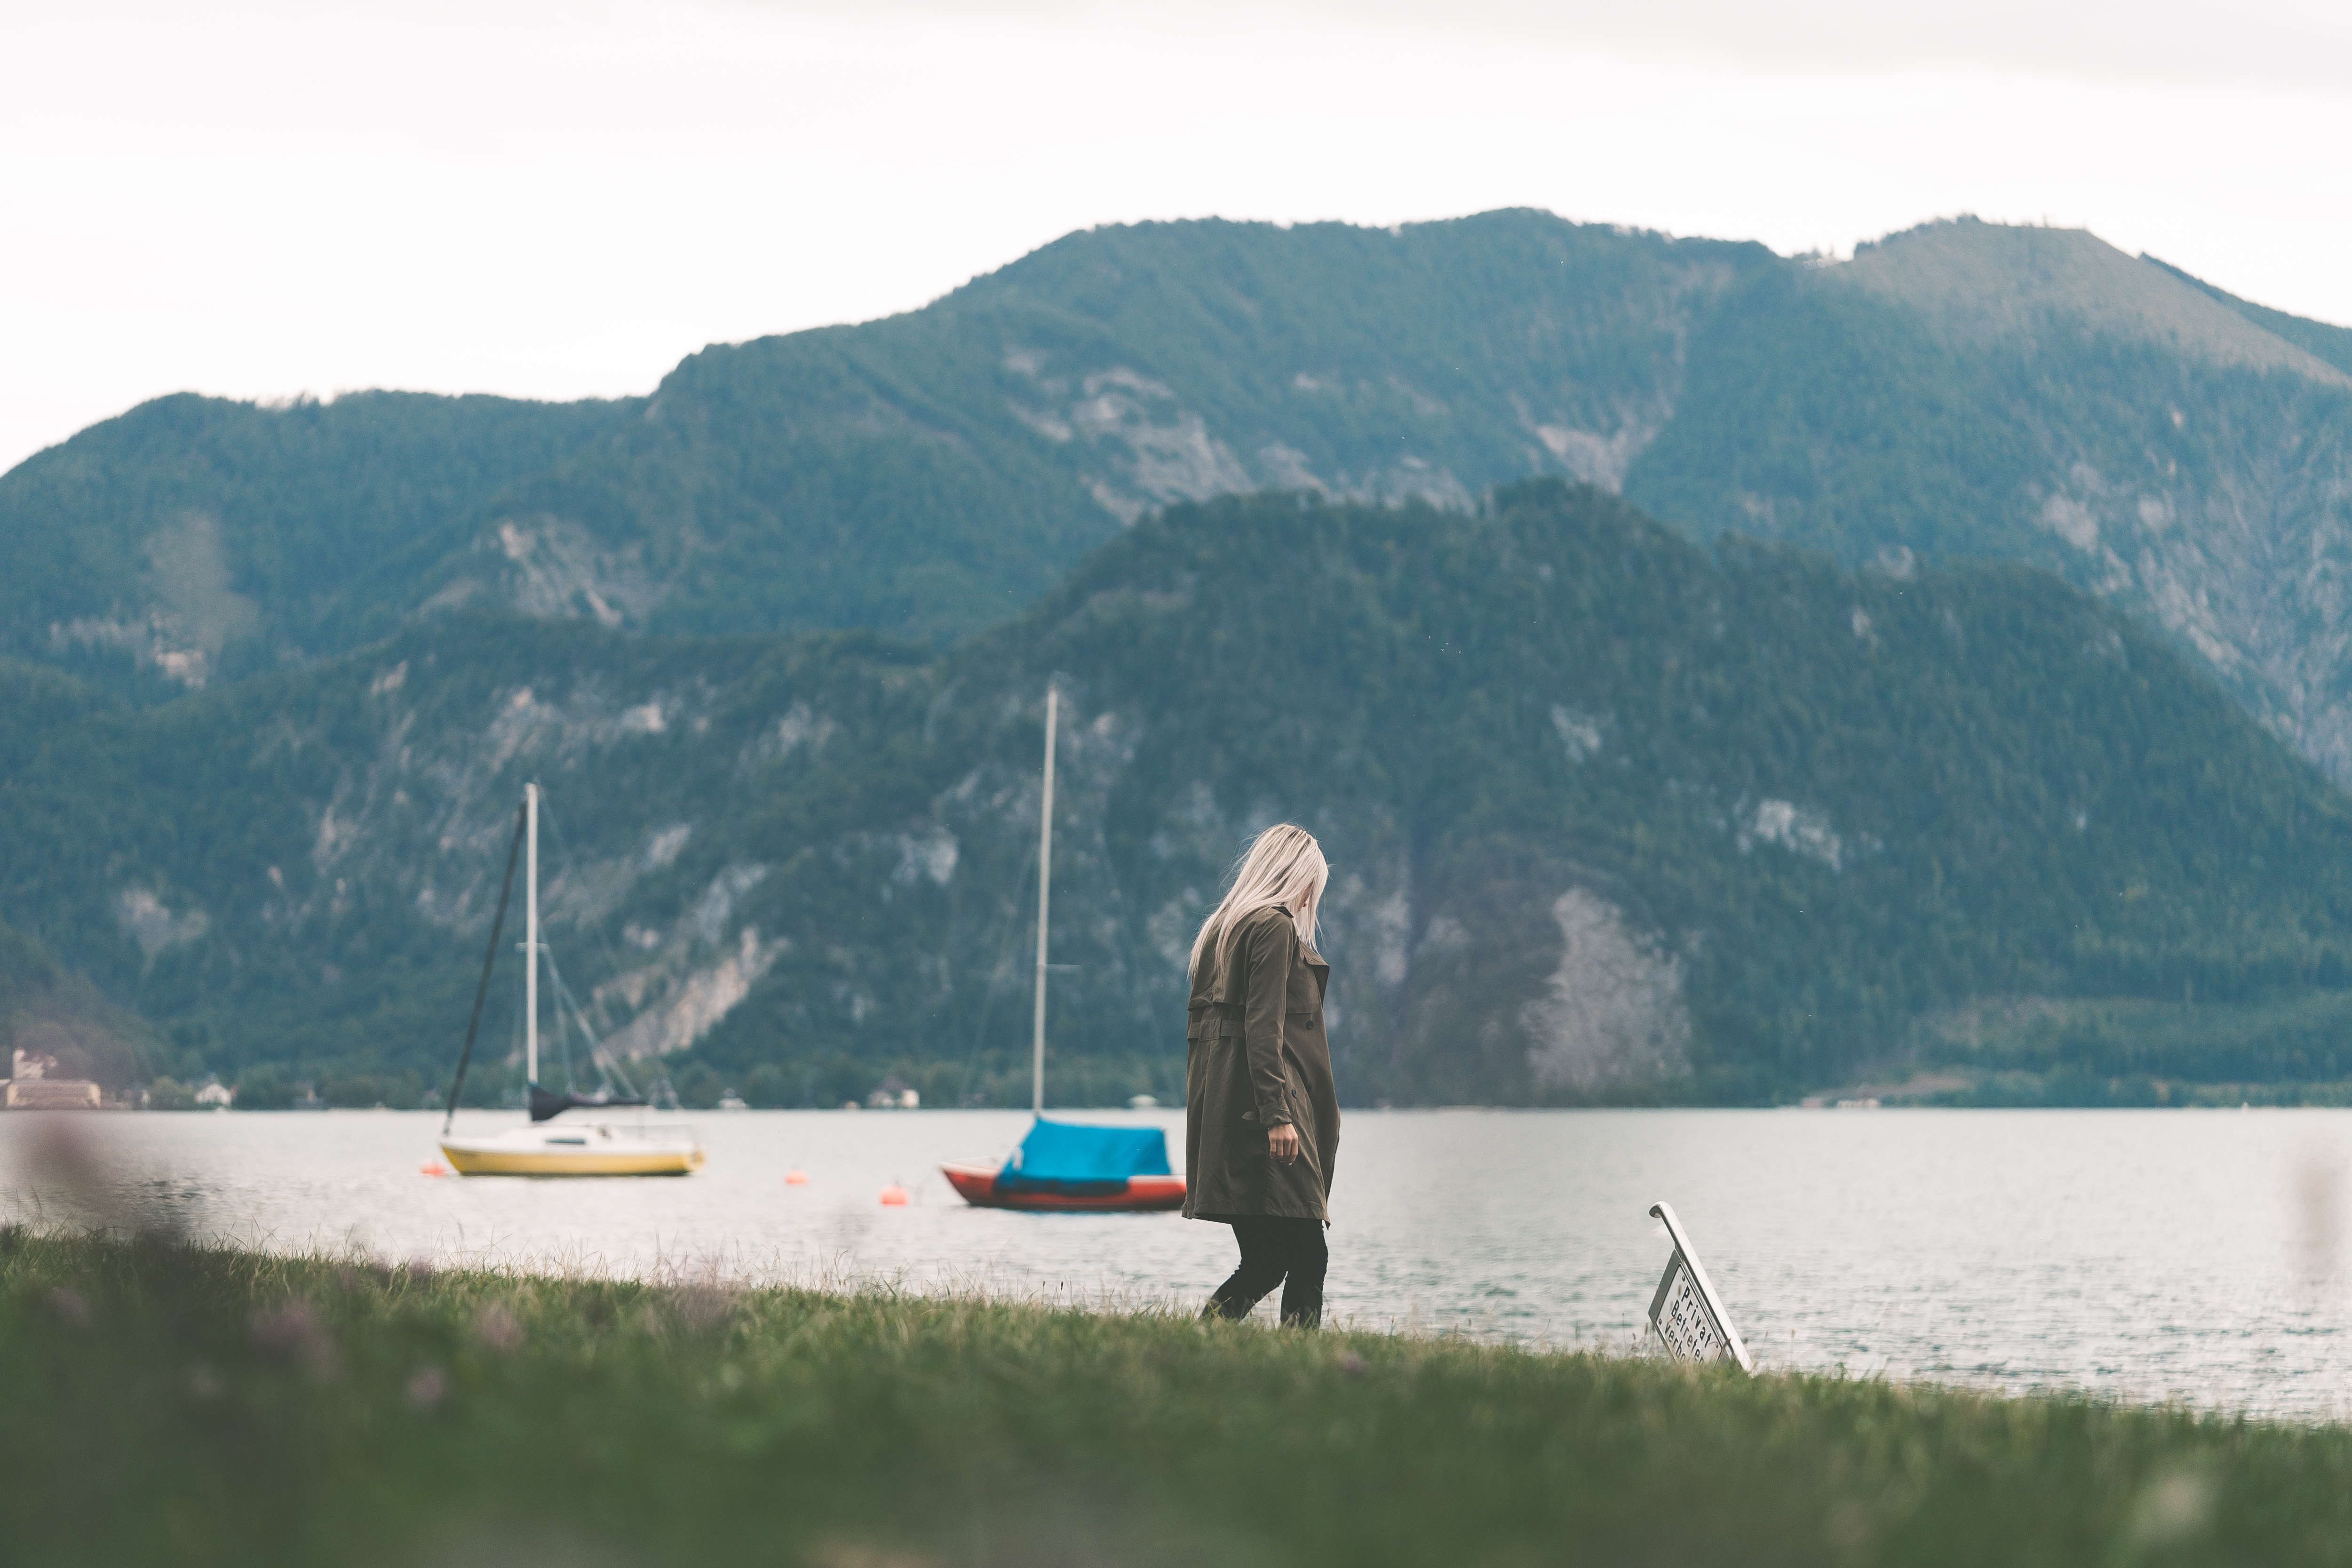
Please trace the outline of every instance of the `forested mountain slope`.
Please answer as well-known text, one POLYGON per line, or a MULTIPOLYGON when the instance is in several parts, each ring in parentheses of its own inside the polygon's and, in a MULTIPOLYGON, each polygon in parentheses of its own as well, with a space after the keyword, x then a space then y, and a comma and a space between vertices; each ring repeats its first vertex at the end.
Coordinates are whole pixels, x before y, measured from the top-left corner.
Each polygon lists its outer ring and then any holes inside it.
POLYGON ((29 459, 0 479, 0 654, 60 663, 110 685, 161 696, 349 648, 382 637, 421 607, 417 588, 435 563, 485 542, 470 532, 489 497, 614 427, 630 404, 539 404, 496 398, 368 393, 271 407, 184 395, 155 400, 29 459))
MULTIPOLYGON (((712 642, 625 637, 590 624, 438 617, 343 659, 139 712, 21 668, 9 678, 52 705, 48 721, 0 729, 0 910, 158 1021, 181 1076, 274 1059, 309 1076, 431 1079, 453 1056, 522 781, 547 784, 550 937, 567 977, 627 1049, 785 1101, 833 1102, 898 1069, 939 1097, 1013 1089, 1022 1074, 1042 695, 1052 679, 1066 700, 1053 908, 1057 960, 1052 1080, 1066 1103, 1181 1085, 1183 951, 1245 834, 1284 817, 1318 832, 1338 868, 1328 907, 1334 1039, 1350 1100, 1764 1099, 1833 1080, 1888 1048, 1919 1016, 1987 994, 2239 1000, 2352 984, 2352 816, 2340 794, 2155 636, 2046 575, 2006 564, 1858 574, 1769 545, 1696 546, 1601 492, 1552 482, 1504 491, 1485 512, 1324 504, 1277 496, 1183 506, 1138 523, 1020 617, 942 656, 856 634, 712 642)), ((505 984, 488 1024, 494 1058, 513 1024, 505 984)))
POLYGON ((2174 277, 2207 294, 2272 334, 2300 348, 2347 374, 2352 374, 2352 328, 2328 324, 2299 317, 2243 300, 2153 257, 2143 257, 2174 277))
POLYGON ((41 942, 0 923, 0 1076, 12 1068, 16 1051, 49 1058, 57 1064, 53 1078, 93 1079, 116 1087, 153 1076, 163 1055, 149 1026, 134 1013, 105 998, 89 980, 60 964, 41 942))
POLYGON ((2192 647, 2241 699, 2342 778, 2352 773, 2346 566, 2352 529, 2352 333, 2256 307, 2079 232, 1941 223, 1894 237, 1837 266, 1779 258, 1757 246, 1687 240, 1505 211, 1391 230, 1195 222, 1079 232, 908 315, 706 350, 685 360, 649 398, 566 407, 373 395, 279 409, 171 398, 97 427, 0 477, 0 652, 183 684, 346 650, 452 606, 508 609, 668 636, 867 626, 941 645, 1030 604, 1093 547, 1154 506, 1271 487, 1464 506, 1491 484, 1542 474, 1597 482, 1700 538, 1728 529, 1823 550, 1849 565, 1910 557, 2018 559, 2050 566, 2192 647))
POLYGON ((1735 275, 1780 266, 1760 246, 1670 240, 1520 212, 1400 229, 1192 223, 1082 232, 907 316, 709 349, 684 361, 649 398, 559 411, 490 400, 366 397, 282 410, 170 398, 87 432, 0 478, 0 581, 14 584, 2 652, 87 661, 90 648, 127 650, 186 679, 203 675, 232 643, 282 660, 353 647, 384 633, 383 616, 469 604, 694 636, 866 626, 936 640, 1002 620, 1149 506, 1271 486, 1464 503, 1490 483, 1543 471, 1615 482, 1638 439, 1671 411, 1681 342, 1735 275))
POLYGON ((2083 231, 2018 229, 1963 221, 1896 236, 1842 266, 1764 276, 1723 307, 1715 330, 1692 346, 1687 394, 1672 423, 1629 471, 1624 493, 1656 514, 1701 532, 1726 527, 1822 549, 1850 563, 1880 558, 1995 556, 2042 563, 2159 627, 2203 659, 2242 700, 2337 777, 2352 777, 2352 377, 2302 342, 2335 353, 2336 331, 2311 322, 2294 342, 2159 264, 2126 258, 2083 231))

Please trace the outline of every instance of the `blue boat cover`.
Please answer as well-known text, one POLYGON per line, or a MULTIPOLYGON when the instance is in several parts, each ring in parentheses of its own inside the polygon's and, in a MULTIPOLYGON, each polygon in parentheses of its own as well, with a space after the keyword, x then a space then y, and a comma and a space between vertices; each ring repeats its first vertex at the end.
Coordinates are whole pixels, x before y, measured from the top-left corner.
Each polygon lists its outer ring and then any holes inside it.
POLYGON ((1040 1118, 997 1175, 998 1191, 1058 1192, 1077 1194, 1112 1194, 1123 1190, 1129 1176, 1171 1174, 1164 1131, 1155 1127, 1110 1127, 1055 1122, 1040 1118))

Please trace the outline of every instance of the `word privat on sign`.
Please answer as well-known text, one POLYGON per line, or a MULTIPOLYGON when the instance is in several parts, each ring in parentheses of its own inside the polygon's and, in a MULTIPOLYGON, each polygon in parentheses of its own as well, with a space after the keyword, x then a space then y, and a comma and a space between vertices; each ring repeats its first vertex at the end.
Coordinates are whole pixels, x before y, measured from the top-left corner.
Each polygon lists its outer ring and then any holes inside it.
POLYGON ((1649 1322, 1672 1356, 1698 1363, 1729 1358, 1753 1376, 1755 1364, 1670 1205, 1661 1201, 1648 1212, 1664 1223, 1675 1247, 1648 1311, 1649 1322))

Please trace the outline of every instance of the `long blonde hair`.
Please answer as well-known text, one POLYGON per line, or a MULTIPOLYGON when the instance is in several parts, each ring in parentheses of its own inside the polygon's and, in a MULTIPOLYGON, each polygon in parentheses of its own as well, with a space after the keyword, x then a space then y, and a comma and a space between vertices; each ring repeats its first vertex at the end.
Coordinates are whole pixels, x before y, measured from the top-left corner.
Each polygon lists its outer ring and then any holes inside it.
POLYGON ((1187 973, 1196 974, 1202 955, 1213 942, 1222 963, 1232 931, 1245 916, 1264 908, 1281 908, 1291 913, 1301 944, 1315 949, 1320 900, 1330 873, 1324 856, 1314 836, 1291 824, 1277 824, 1258 834, 1237 862, 1228 892, 1201 927, 1192 949, 1187 973))

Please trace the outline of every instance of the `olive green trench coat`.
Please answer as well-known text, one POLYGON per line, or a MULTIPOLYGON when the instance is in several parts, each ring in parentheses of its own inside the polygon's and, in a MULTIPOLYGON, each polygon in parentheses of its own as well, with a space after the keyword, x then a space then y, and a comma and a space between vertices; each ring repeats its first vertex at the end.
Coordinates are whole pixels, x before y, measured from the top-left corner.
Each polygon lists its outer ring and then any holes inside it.
POLYGON ((1189 1005, 1185 1216, 1208 1219, 1272 1215, 1328 1220, 1328 1202, 1339 1134, 1339 1117, 1322 1015, 1329 965, 1302 943, 1288 912, 1269 907, 1245 915, 1233 931, 1221 963, 1214 942, 1202 956, 1189 1005), (1267 1128, 1295 1123, 1301 1142, 1297 1160, 1285 1164, 1268 1152, 1267 1128))

